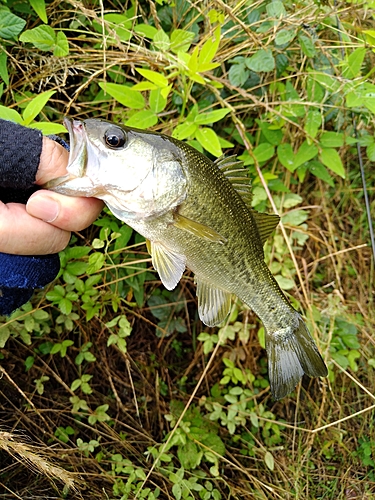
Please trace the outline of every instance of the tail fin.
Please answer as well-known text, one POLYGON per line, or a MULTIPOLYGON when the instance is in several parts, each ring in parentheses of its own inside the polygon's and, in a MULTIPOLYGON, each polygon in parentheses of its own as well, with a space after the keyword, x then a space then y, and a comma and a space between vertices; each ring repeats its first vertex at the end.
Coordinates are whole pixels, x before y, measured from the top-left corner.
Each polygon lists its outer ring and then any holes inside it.
POLYGON ((304 373, 310 377, 327 376, 328 372, 324 362, 318 350, 316 345, 300 315, 296 312, 295 321, 293 325, 271 332, 266 332, 266 343, 268 358, 268 363, 271 392, 274 398, 278 400, 284 397, 294 389, 304 373))

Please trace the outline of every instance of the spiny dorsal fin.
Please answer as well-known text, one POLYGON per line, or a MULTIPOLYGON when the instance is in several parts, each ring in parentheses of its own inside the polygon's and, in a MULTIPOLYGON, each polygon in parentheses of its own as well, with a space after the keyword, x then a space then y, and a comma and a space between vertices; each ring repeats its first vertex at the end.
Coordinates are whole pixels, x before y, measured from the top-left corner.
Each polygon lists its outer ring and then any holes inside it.
POLYGON ((263 245, 267 239, 275 229, 279 223, 280 219, 279 215, 275 214, 270 214, 262 213, 252 210, 252 214, 256 222, 260 238, 263 245))
POLYGON ((243 162, 236 159, 235 155, 227 157, 223 156, 215 160, 215 164, 221 171, 225 176, 231 183, 234 188, 241 197, 249 209, 251 209, 252 196, 251 187, 251 182, 247 170, 244 166, 243 162))
POLYGON ((201 321, 208 326, 214 327, 224 321, 230 312, 232 294, 216 287, 208 283, 198 276, 195 276, 195 281, 197 285, 196 293, 198 298, 198 311, 201 321))

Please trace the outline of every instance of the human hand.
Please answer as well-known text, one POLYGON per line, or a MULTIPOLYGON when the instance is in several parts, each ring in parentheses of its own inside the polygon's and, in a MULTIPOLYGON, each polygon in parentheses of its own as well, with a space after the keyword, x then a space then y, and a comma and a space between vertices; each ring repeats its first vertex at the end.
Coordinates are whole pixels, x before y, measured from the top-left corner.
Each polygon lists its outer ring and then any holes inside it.
MULTIPOLYGON (((66 247, 70 239, 70 232, 82 230, 91 224, 98 216, 103 206, 103 202, 94 198, 82 198, 65 196, 46 190, 41 190, 34 193, 29 199, 26 205, 15 203, 4 204, 0 202, 0 252, 22 255, 45 255, 59 252, 66 247)), ((36 184, 41 185, 56 177, 66 174, 69 154, 62 146, 44 136, 40 162, 36 177, 36 184)))

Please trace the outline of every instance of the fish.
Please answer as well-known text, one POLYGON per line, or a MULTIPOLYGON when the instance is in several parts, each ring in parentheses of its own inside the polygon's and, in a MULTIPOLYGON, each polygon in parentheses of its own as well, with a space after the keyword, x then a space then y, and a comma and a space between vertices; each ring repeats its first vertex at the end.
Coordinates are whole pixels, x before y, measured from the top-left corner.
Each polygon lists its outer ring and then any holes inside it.
POLYGON ((164 286, 170 291, 177 286, 186 268, 194 272, 199 316, 204 324, 211 327, 221 324, 229 315, 233 297, 237 297, 253 310, 264 324, 271 394, 277 401, 292 392, 304 374, 313 377, 327 377, 327 368, 301 315, 292 307, 265 263, 263 245, 279 223, 279 215, 256 212, 251 205, 252 194, 248 172, 241 162, 233 156, 223 157, 213 161, 188 144, 164 134, 127 127, 100 119, 73 120, 65 119, 65 124, 69 132, 71 149, 66 175, 49 181, 44 187, 65 195, 95 197, 103 200, 114 215, 145 237, 152 262, 164 286))

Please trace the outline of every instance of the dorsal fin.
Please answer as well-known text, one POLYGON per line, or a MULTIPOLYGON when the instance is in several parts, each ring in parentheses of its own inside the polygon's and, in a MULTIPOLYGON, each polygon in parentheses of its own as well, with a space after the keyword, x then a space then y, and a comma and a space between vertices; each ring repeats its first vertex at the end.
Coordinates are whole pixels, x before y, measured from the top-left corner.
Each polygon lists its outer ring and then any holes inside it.
POLYGON ((260 213, 252 209, 252 214, 256 222, 260 238, 263 245, 267 239, 275 229, 279 223, 280 219, 279 215, 275 214, 260 213))
POLYGON ((243 162, 236 159, 235 155, 227 157, 223 156, 215 160, 215 164, 221 171, 225 176, 231 183, 234 188, 241 197, 249 209, 251 209, 252 196, 251 187, 251 183, 249 175, 247 170, 244 166, 243 162))

